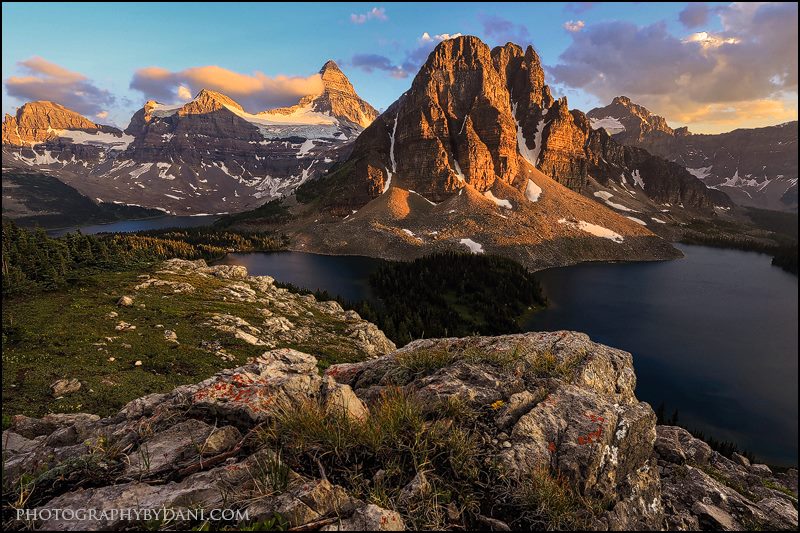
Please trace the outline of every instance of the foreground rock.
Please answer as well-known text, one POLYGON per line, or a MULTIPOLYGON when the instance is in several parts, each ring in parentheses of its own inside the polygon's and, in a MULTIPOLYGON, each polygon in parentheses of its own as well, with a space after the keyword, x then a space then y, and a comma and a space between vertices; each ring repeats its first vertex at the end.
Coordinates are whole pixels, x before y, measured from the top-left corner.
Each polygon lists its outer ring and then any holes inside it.
MULTIPOLYGON (((315 357, 292 349, 272 349, 245 366, 223 371, 203 382, 133 400, 114 416, 102 419, 86 415, 54 415, 42 420, 18 416, 3 434, 5 488, 24 487, 28 509, 235 509, 246 513, 239 526, 277 518, 291 528, 330 530, 471 529, 587 528, 592 529, 797 529, 796 471, 776 477, 764 466, 726 460, 679 428, 656 427, 653 409, 636 398, 631 354, 591 342, 585 334, 563 332, 416 341, 390 354, 358 363, 335 365, 320 376, 315 357), (391 461, 418 456, 406 448, 387 458, 380 450, 395 450, 395 442, 375 440, 382 436, 403 441, 409 430, 418 449, 432 449, 441 435, 447 454, 425 455, 417 465, 391 461), (463 495, 482 495, 469 506, 463 495), (415 406, 420 406, 425 420, 414 418, 415 406)), ((28 525, 39 530, 119 529, 138 525, 110 515, 79 522, 51 517, 28 525)))
POLYGON ((738 456, 731 460, 714 451, 704 442, 693 437, 681 427, 658 426, 655 448, 661 473, 662 499, 668 514, 667 526, 671 529, 692 530, 700 529, 723 530, 786 530, 797 529, 798 522, 797 501, 797 469, 792 469, 784 475, 776 477, 766 465, 752 464, 745 458, 738 456))

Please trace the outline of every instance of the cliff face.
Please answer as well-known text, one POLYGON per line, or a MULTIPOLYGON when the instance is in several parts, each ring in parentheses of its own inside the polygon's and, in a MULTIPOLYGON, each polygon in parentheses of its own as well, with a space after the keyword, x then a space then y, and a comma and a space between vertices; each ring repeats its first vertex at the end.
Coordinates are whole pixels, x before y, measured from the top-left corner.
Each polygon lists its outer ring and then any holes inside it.
POLYGON ((357 140, 341 181, 346 194, 339 194, 335 202, 345 201, 356 207, 383 193, 389 185, 416 191, 437 203, 457 193, 467 184, 481 192, 487 191, 497 182, 512 184, 521 175, 520 157, 561 184, 577 192, 590 192, 586 186, 590 178, 602 184, 639 183, 640 190, 653 205, 671 203, 712 214, 714 206, 729 207, 731 202, 722 194, 708 189, 692 175, 677 165, 664 165, 659 158, 602 140, 585 115, 578 111, 570 111, 566 98, 555 101, 546 83, 540 59, 531 46, 526 50, 512 43, 491 50, 476 37, 462 37, 442 42, 431 54, 415 78, 410 89, 373 123, 357 140))
POLYGON ((480 191, 488 190, 496 180, 510 183, 518 171, 514 125, 510 112, 508 93, 499 73, 495 70, 489 48, 476 38, 446 40, 436 48, 413 81, 411 89, 381 115, 354 144, 353 155, 355 180, 364 180, 366 187, 359 192, 361 201, 381 194, 390 182, 398 186, 416 191, 434 201, 440 201, 459 190, 467 182, 480 191))
POLYGON ((3 434, 5 480, 35 479, 24 507, 39 510, 42 520, 28 525, 41 530, 128 529, 142 524, 118 514, 73 521, 48 510, 128 508, 171 510, 233 508, 247 513, 238 526, 274 519, 285 527, 332 530, 473 529, 581 529, 600 530, 797 528, 797 471, 776 475, 763 465, 750 465, 745 458, 725 459, 680 428, 656 426, 653 410, 634 396, 636 382, 631 354, 592 342, 585 334, 564 331, 501 336, 419 340, 396 351, 375 327, 329 303, 282 292, 265 277, 249 277, 241 267, 206 267, 203 263, 175 260, 163 264, 157 276, 142 281, 137 297, 167 290, 173 299, 198 297, 186 288, 212 278, 233 302, 248 302, 277 310, 259 329, 223 315, 209 321, 221 334, 262 343, 263 352, 242 366, 224 370, 203 381, 135 399, 109 418, 88 414, 49 414, 40 419, 17 415, 3 434), (287 319, 312 321, 311 332, 324 331, 326 342, 337 342, 331 321, 341 321, 362 334, 341 333, 338 343, 362 351, 362 362, 333 365, 320 374, 316 357, 290 348, 273 348, 302 331, 281 326, 287 319))

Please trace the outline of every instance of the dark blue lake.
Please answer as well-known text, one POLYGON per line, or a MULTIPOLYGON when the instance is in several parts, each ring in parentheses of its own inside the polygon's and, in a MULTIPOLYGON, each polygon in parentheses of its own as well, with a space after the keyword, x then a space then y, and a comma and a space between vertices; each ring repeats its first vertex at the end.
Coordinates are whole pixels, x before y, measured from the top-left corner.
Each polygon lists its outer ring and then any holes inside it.
MULTIPOLYGON (((696 246, 678 245, 687 257, 670 262, 614 264, 587 264, 547 270, 538 274, 551 305, 526 323, 528 331, 568 329, 586 332, 593 340, 632 352, 638 379, 637 395, 655 407, 664 402, 668 415, 677 408, 680 423, 720 439, 731 440, 766 461, 778 464, 797 464, 798 444, 798 278, 770 265, 770 257, 761 254, 696 246)), ((231 254, 222 262, 245 265, 252 274, 263 274, 310 289, 322 289, 350 300, 372 297, 368 282, 369 274, 380 266, 381 260, 363 257, 318 255, 294 252, 231 254)))
POLYGON ((125 220, 104 224, 88 225, 54 229, 47 232, 50 236, 57 237, 62 235, 80 230, 84 235, 102 233, 125 233, 148 230, 181 227, 193 227, 206 226, 211 224, 219 217, 212 215, 203 215, 199 216, 167 216, 136 220, 125 220))

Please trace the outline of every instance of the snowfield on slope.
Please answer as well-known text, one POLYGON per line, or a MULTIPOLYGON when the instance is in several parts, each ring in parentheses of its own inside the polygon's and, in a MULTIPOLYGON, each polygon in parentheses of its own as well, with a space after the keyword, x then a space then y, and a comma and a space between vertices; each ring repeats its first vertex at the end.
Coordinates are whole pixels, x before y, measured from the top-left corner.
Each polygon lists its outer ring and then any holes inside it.
POLYGON ((603 128, 611 135, 625 131, 625 127, 617 118, 608 116, 600 119, 591 118, 590 121, 591 127, 595 130, 603 128))
POLYGON ((621 235, 607 228, 580 220, 576 223, 563 218, 558 220, 558 224, 565 224, 573 228, 579 229, 595 236, 605 238, 613 241, 617 243, 621 243, 625 240, 621 235))

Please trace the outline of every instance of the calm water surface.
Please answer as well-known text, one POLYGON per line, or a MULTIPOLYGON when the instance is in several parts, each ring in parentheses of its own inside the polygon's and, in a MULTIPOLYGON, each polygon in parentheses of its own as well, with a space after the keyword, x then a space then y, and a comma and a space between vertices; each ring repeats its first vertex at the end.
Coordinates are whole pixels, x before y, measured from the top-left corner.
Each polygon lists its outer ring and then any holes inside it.
MULTIPOLYGON (((798 278, 770 265, 770 257, 750 252, 681 245, 685 259, 660 263, 588 264, 547 270, 538 274, 551 305, 529 320, 526 330, 570 329, 586 332, 593 340, 632 352, 638 380, 637 396, 655 406, 665 402, 668 414, 677 408, 680 422, 721 439, 732 440, 767 462, 797 464, 798 445, 798 278)), ((348 299, 371 298, 367 277, 382 261, 365 257, 325 256, 293 252, 257 254, 231 254, 222 262, 245 265, 252 274, 264 274, 311 289, 323 289, 348 299)))
POLYGON ((47 232, 50 236, 57 237, 62 235, 80 230, 84 235, 102 233, 124 233, 148 230, 181 227, 193 227, 206 226, 211 224, 219 217, 214 215, 204 215, 200 216, 167 216, 137 220, 125 220, 104 224, 89 225, 55 229, 47 232))
POLYGON ((354 301, 368 299, 373 301, 374 297, 369 285, 369 276, 383 264, 383 260, 360 256, 333 256, 296 252, 274 252, 270 253, 230 253, 216 264, 233 264, 245 266, 251 275, 269 275, 281 282, 289 283, 312 290, 326 290, 332 295, 338 295, 348 301, 354 301))

